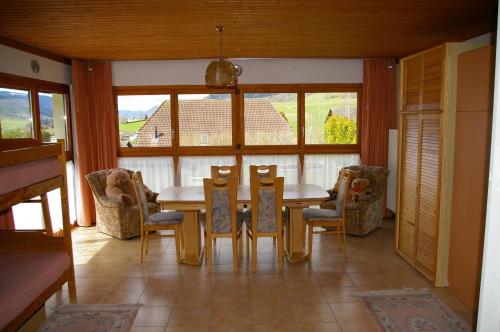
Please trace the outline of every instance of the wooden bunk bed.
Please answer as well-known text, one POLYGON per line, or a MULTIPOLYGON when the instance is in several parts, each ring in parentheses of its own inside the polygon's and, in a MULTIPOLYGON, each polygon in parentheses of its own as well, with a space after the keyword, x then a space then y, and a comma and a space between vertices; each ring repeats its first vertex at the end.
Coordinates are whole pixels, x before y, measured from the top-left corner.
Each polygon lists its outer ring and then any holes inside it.
POLYGON ((37 202, 41 203, 44 218, 45 230, 21 231, 0 231, 0 331, 15 331, 45 304, 48 299, 67 282, 70 298, 74 298, 76 294, 72 248, 67 187, 65 145, 62 139, 55 144, 45 144, 10 150, 0 150, 0 210, 7 209, 17 204, 30 201, 37 197, 42 197, 37 202), (63 226, 62 236, 54 236, 48 208, 47 192, 60 188, 63 226))

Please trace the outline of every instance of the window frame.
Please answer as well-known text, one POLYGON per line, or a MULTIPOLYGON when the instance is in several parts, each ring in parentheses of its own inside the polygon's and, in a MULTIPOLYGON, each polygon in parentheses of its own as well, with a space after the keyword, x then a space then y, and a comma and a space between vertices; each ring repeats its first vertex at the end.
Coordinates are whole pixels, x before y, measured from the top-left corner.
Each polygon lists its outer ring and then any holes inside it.
POLYGON ((168 156, 173 158, 175 185, 180 185, 180 180, 178 166, 180 157, 235 155, 237 163, 241 168, 243 155, 298 155, 300 163, 300 177, 302 177, 304 162, 304 156, 310 154, 338 154, 361 153, 361 136, 362 124, 361 120, 362 92, 363 85, 359 83, 339 84, 242 84, 232 89, 212 89, 202 85, 129 86, 114 86, 113 91, 115 104, 116 126, 115 134, 118 148, 118 157, 137 157, 168 156), (232 146, 179 146, 178 94, 232 94, 232 146), (244 138, 244 109, 244 93, 297 93, 298 106, 297 111, 297 145, 244 145, 244 138), (121 147, 120 143, 118 115, 118 95, 157 95, 159 94, 169 94, 171 99, 171 125, 173 130, 172 147, 121 147), (357 144, 305 144, 305 93, 331 93, 340 92, 357 92, 357 144))
POLYGON ((69 85, 30 78, 4 73, 0 73, 0 87, 11 89, 27 90, 30 94, 31 108, 33 123, 33 138, 5 139, 0 138, 0 149, 7 149, 27 147, 42 144, 40 107, 39 102, 39 93, 56 93, 65 95, 66 111, 66 125, 67 139, 66 160, 73 160, 73 148, 72 131, 70 90, 69 85))

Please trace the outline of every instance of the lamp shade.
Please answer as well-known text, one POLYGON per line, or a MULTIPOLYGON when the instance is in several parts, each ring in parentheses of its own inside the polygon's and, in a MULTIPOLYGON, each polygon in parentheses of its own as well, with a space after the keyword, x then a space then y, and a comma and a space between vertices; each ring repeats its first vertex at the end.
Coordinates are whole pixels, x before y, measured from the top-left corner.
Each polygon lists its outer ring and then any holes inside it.
POLYGON ((241 67, 235 65, 231 62, 221 57, 221 58, 212 61, 208 66, 206 70, 205 77, 206 86, 209 87, 216 88, 233 87, 237 85, 237 77, 241 72, 241 67))

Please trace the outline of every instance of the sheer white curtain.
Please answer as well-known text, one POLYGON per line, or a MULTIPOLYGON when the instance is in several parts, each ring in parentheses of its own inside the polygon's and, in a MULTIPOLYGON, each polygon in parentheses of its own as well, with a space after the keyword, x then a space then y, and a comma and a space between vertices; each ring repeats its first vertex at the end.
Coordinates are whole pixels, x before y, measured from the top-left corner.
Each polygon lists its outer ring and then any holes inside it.
POLYGON ((173 157, 122 157, 118 159, 118 166, 127 169, 134 171, 141 171, 144 183, 146 185, 155 192, 159 192, 166 188, 174 186, 174 174, 173 157))
POLYGON ((300 161, 298 155, 248 155, 242 157, 242 162, 243 184, 248 185, 250 181, 249 170, 249 165, 277 165, 277 175, 284 177, 286 184, 296 184, 299 182, 300 166, 300 161))
MULTIPOLYGON (((43 229, 44 227, 42 209, 40 203, 23 203, 13 206, 13 213, 16 229, 20 230, 27 229, 43 229)), ((48 193, 49 208, 53 229, 55 231, 62 229, 62 217, 60 195, 60 190, 56 189, 48 193)), ((66 164, 68 197, 70 217, 70 223, 73 223, 76 219, 75 183, 74 180, 74 165, 72 161, 68 161, 66 164)))
POLYGON ((236 164, 236 156, 204 156, 202 157, 194 156, 192 157, 180 157, 178 166, 180 177, 180 184, 183 186, 199 186, 203 185, 203 178, 210 177, 211 175, 210 170, 212 165, 217 166, 231 166, 236 164))
POLYGON ((313 155, 304 155, 304 169, 302 183, 315 184, 325 189, 331 189, 337 180, 339 171, 342 167, 360 164, 360 154, 317 154, 313 155))

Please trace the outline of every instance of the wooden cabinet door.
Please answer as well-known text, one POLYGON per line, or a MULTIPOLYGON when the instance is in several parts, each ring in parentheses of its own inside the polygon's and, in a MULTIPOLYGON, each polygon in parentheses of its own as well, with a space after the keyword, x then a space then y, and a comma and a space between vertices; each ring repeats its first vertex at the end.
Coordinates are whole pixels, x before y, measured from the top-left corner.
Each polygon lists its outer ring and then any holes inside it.
POLYGON ((437 237, 439 217, 440 195, 440 148, 441 144, 440 113, 435 114, 421 114, 419 123, 420 129, 420 144, 418 194, 415 233, 415 263, 425 270, 430 276, 434 275, 436 265, 437 237))

